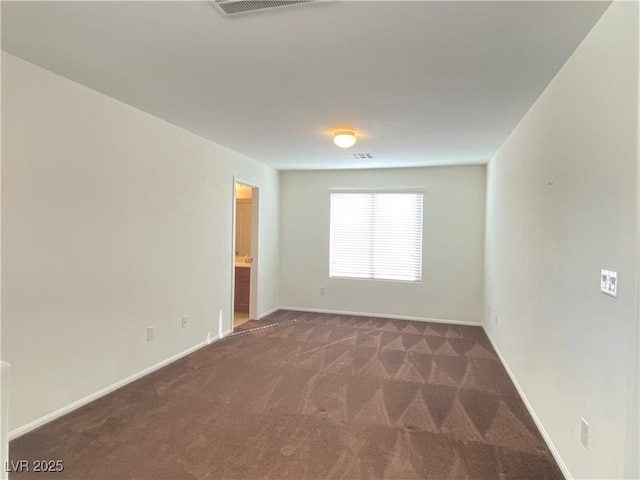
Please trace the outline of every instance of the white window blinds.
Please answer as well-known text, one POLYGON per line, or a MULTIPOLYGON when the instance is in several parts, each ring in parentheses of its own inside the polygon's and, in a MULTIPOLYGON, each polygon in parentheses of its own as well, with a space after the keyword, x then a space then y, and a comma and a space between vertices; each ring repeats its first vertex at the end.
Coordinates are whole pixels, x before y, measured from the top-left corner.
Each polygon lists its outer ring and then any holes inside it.
POLYGON ((413 281, 421 281, 423 194, 417 191, 405 191, 401 192, 331 192, 330 232, 330 277, 343 277, 413 281))

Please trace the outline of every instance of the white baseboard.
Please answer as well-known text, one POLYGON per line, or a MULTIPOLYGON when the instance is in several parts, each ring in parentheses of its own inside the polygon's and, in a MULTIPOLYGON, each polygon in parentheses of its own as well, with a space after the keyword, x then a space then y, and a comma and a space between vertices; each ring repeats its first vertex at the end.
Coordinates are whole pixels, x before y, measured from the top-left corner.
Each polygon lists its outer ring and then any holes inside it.
MULTIPOLYGON (((478 326, 482 327, 496 352, 534 421, 548 447, 566 479, 571 480, 572 476, 536 413, 502 354, 488 331, 483 324, 476 322, 428 318, 360 312, 355 312, 282 306, 263 313, 258 318, 263 318, 279 310, 289 310, 306 312, 375 317, 463 325, 478 326)), ((12 440, 89 403, 103 396, 196 351, 221 337, 215 336, 160 362, 67 405, 14 430, 9 433, 8 438, 12 440)), ((223 338, 232 331, 227 331, 222 334, 223 338)))
POLYGON ((476 322, 456 320, 442 319, 396 315, 376 313, 330 310, 314 308, 305 308, 285 306, 281 306, 276 310, 289 310, 306 312, 347 315, 373 317, 415 321, 439 323, 459 325, 477 326, 481 327, 483 326, 481 322, 476 322))
POLYGON ((31 422, 9 432, 9 440, 12 440, 79 408, 124 386, 169 364, 196 351, 212 342, 224 337, 232 331, 223 332, 222 337, 217 335, 175 355, 172 356, 108 386, 69 404, 31 422))
POLYGON ((280 307, 276 307, 276 308, 271 309, 258 315, 258 320, 260 320, 265 317, 281 309, 280 307))
POLYGON ((539 418, 513 373, 489 332, 483 324, 482 326, 487 336, 503 365, 526 407, 529 413, 533 419, 545 442, 561 470, 566 480, 570 480, 573 478, 568 468, 564 462, 539 418))

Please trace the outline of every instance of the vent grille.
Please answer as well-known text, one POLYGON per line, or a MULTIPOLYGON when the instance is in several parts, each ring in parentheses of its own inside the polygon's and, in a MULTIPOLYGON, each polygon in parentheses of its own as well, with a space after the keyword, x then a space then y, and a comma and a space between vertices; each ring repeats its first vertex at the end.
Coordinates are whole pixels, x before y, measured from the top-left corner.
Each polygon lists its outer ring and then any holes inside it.
POLYGON ((319 3, 324 3, 331 0, 210 0, 210 3, 224 16, 231 16, 259 11, 269 10, 274 9, 304 4, 319 3))
POLYGON ((354 153, 350 154, 350 156, 355 159, 370 159, 374 158, 374 155, 371 153, 354 153))

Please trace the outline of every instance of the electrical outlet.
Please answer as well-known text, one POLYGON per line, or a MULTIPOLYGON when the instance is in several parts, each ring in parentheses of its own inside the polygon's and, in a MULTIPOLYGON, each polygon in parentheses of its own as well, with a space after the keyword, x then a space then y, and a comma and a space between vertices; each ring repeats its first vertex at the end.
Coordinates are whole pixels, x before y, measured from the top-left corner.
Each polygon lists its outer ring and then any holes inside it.
POLYGON ((182 316, 182 329, 187 328, 188 320, 188 316, 182 316))
POLYGON ((326 294, 326 288, 324 287, 320 287, 319 291, 321 296, 325 296, 326 294))
POLYGON ((155 336, 155 328, 154 326, 150 326, 148 327, 147 328, 147 341, 153 341, 155 336))
POLYGON ((581 417, 581 425, 580 440, 584 447, 587 449, 589 448, 589 425, 585 419, 581 417))

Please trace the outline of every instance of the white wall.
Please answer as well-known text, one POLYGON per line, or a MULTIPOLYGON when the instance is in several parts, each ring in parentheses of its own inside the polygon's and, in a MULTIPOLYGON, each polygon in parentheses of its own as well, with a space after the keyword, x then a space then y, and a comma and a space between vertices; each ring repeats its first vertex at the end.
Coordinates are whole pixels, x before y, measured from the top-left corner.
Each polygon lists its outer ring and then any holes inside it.
POLYGON ((485 323, 490 333, 571 474, 576 478, 601 478, 638 477, 637 416, 631 411, 638 408, 638 239, 637 182, 638 154, 638 2, 614 2, 520 123, 489 164, 487 176, 486 295, 485 323), (619 272, 619 297, 615 299, 599 293, 599 277, 602 267, 619 272), (590 448, 584 450, 579 438, 581 416, 590 423, 590 448))
POLYGON ((281 306, 382 315, 475 322, 481 321, 483 300, 483 264, 485 185, 485 166, 467 167, 436 167, 401 169, 316 171, 283 171, 280 176, 281 196, 281 306), (329 234, 330 190, 341 188, 369 189, 384 188, 423 188, 424 194, 423 279, 420 283, 329 278, 329 234), (320 287, 326 288, 326 296, 320 296, 320 287))
POLYGON ((2 196, 2 299, 2 355, 12 366, 10 428, 14 431, 52 412, 205 341, 208 333, 218 334, 218 312, 223 309, 225 331, 230 329, 231 279, 233 265, 232 222, 234 174, 260 187, 261 215, 258 313, 278 307, 278 222, 278 172, 117 101, 5 53, 2 57, 2 196), (146 326, 156 326, 156 340, 146 342, 146 326), (188 329, 181 329, 181 315, 188 315, 188 329))

